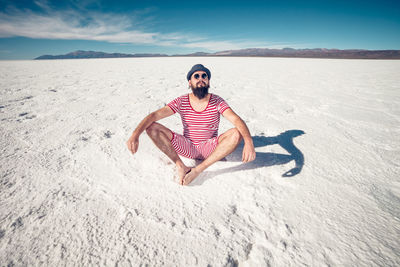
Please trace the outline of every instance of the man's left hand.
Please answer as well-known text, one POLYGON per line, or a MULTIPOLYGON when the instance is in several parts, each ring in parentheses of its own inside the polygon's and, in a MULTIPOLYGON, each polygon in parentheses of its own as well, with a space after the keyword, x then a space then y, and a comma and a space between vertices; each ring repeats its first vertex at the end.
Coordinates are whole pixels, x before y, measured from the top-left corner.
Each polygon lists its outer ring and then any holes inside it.
POLYGON ((250 162, 256 159, 256 154, 255 150, 254 145, 245 143, 243 150, 242 157, 242 161, 245 163, 250 162))

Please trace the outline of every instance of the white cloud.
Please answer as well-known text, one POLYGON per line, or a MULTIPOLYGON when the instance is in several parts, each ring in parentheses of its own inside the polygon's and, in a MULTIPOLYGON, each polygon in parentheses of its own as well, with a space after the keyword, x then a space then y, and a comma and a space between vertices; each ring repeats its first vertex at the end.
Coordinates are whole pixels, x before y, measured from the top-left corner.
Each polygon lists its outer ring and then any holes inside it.
POLYGON ((13 37, 18 36, 42 39, 69 39, 92 40, 98 40, 112 42, 122 42, 140 44, 154 43, 159 33, 144 32, 136 30, 129 30, 132 25, 131 20, 124 16, 114 16, 102 14, 86 14, 84 17, 75 11, 55 12, 50 15, 37 14, 30 11, 28 11, 11 14, 0 13, 0 37, 13 37))
POLYGON ((118 14, 107 14, 91 12, 84 12, 76 10, 55 11, 50 8, 45 1, 37 1, 36 4, 41 7, 44 13, 37 13, 27 10, 13 10, 8 13, 0 12, 0 37, 14 37, 18 36, 39 39, 91 40, 108 42, 113 43, 127 43, 137 45, 148 45, 189 48, 212 51, 229 50, 253 47, 266 47, 265 43, 238 40, 216 41, 206 37, 191 34, 175 32, 169 33, 163 33, 140 30, 137 25, 143 26, 142 22, 147 20, 141 19, 141 15, 135 12, 129 16, 118 14))
POLYGON ((205 41, 193 42, 182 44, 183 47, 196 48, 204 48, 212 51, 229 50, 241 49, 245 48, 254 47, 260 47, 261 44, 256 42, 251 42, 239 40, 235 41, 205 41))

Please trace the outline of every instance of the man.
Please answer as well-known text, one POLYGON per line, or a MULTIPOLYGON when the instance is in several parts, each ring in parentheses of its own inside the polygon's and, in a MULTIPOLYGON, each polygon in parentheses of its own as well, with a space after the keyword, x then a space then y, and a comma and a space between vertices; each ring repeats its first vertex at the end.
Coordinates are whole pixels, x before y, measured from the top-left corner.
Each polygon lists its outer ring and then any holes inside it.
POLYGON ((244 122, 229 106, 223 99, 214 94, 208 93, 211 75, 210 70, 200 64, 195 64, 187 75, 187 79, 192 92, 177 98, 164 107, 146 116, 139 124, 127 142, 127 146, 133 154, 137 152, 139 143, 139 135, 145 130, 156 146, 172 160, 176 165, 178 171, 179 181, 180 185, 187 185, 209 166, 233 152, 242 139, 244 139, 244 146, 242 154, 242 162, 248 162, 253 161, 256 155, 252 139, 247 126, 244 122), (178 134, 155 121, 165 118, 175 113, 179 113, 181 117, 184 129, 183 135, 178 134), (235 127, 218 136, 218 128, 221 114, 230 121, 235 127), (187 167, 177 154, 189 158, 204 160, 194 168, 187 167))

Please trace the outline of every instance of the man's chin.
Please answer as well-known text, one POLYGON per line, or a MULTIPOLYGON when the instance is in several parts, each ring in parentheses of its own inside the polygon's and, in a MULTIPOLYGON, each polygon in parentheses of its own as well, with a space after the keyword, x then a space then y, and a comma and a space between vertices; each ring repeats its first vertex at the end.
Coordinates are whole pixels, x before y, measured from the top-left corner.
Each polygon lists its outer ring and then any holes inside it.
POLYGON ((208 93, 208 88, 210 87, 206 86, 208 87, 198 87, 194 89, 192 89, 193 94, 197 97, 197 98, 202 99, 206 97, 208 93))
POLYGON ((198 95, 194 94, 199 100, 200 98, 200 100, 205 98, 207 96, 205 95, 198 95))

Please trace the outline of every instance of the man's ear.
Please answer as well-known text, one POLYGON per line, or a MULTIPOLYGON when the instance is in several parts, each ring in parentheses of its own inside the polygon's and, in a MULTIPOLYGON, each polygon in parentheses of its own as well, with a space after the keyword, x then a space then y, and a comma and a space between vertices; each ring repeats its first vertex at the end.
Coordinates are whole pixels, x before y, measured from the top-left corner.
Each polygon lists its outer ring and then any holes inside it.
POLYGON ((189 88, 191 88, 191 80, 189 80, 188 83, 189 88))

